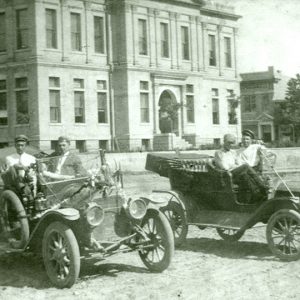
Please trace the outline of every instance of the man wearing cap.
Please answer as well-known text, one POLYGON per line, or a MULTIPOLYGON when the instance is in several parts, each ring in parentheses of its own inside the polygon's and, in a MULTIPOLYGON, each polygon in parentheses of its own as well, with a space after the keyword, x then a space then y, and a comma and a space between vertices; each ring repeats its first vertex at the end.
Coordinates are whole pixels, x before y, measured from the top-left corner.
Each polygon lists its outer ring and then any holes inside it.
MULTIPOLYGON (((65 176, 62 179, 74 178, 77 175, 84 176, 88 175, 86 171, 83 167, 80 158, 75 154, 70 152, 69 147, 70 149, 70 139, 65 136, 60 136, 58 139, 58 150, 49 155, 53 157, 52 162, 48 169, 49 171, 58 175, 65 176)), ((60 177, 56 179, 61 179, 60 177)), ((56 176, 54 175, 53 179, 56 176)))
POLYGON ((25 152, 27 144, 28 144, 28 140, 27 136, 23 135, 20 135, 15 138, 15 144, 16 152, 18 153, 15 153, 6 157, 6 164, 8 168, 12 166, 17 165, 24 167, 29 167, 30 165, 35 163, 36 161, 35 157, 25 152))

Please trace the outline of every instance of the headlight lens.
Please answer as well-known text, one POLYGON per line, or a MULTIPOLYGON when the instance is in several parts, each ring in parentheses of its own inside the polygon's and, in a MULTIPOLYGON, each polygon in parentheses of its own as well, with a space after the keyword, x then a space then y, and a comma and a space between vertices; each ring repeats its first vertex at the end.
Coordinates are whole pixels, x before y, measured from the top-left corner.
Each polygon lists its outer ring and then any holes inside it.
POLYGON ((86 218, 88 224, 93 227, 97 226, 101 224, 104 218, 104 212, 102 208, 98 205, 95 203, 93 203, 89 205, 85 212, 86 218))
POLYGON ((145 203, 142 199, 134 199, 136 200, 131 200, 128 204, 128 209, 130 216, 131 216, 135 219, 141 219, 145 216, 147 209, 147 207, 145 203))

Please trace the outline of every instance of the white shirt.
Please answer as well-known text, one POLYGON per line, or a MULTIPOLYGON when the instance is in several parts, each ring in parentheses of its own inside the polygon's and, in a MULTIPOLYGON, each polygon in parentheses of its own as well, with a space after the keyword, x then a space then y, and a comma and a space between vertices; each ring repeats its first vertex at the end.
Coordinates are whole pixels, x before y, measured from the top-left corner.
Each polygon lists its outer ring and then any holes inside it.
POLYGON ((228 150, 222 149, 220 150, 215 152, 215 162, 216 166, 222 169, 227 170, 231 170, 237 167, 238 166, 237 161, 237 156, 235 151, 233 150, 228 150))
POLYGON ((69 151, 65 153, 60 157, 59 158, 56 169, 55 173, 60 174, 61 174, 61 169, 65 161, 66 160, 68 155, 69 155, 69 151))
POLYGON ((36 162, 36 158, 30 154, 24 153, 20 155, 17 153, 16 153, 6 157, 6 163, 7 167, 10 167, 17 164, 20 164, 25 167, 28 167, 36 162))
POLYGON ((266 150, 266 147, 262 145, 258 144, 251 144, 246 148, 244 147, 237 150, 238 162, 240 164, 246 163, 251 167, 257 166, 259 164, 260 160, 261 159, 259 154, 260 150, 266 150))

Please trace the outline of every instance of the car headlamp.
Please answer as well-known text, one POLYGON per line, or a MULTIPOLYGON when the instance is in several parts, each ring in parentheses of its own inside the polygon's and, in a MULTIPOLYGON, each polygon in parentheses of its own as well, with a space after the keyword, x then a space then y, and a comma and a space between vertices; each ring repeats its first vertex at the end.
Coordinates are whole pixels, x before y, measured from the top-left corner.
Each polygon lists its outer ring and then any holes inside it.
POLYGON ((86 220, 89 225, 93 227, 95 227, 101 224, 104 219, 104 212, 102 208, 98 205, 95 203, 91 203, 85 211, 86 220))
POLYGON ((147 209, 146 203, 141 199, 131 199, 128 204, 128 206, 127 208, 130 215, 132 217, 139 220, 143 218, 145 216, 147 209))

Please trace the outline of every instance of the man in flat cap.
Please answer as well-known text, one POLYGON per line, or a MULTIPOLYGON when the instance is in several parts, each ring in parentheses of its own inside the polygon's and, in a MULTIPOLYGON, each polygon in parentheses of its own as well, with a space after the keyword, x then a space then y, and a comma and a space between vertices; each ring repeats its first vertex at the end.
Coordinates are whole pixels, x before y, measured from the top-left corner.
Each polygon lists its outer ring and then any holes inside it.
POLYGON ((29 167, 30 165, 35 163, 36 161, 35 157, 25 152, 27 144, 28 144, 28 140, 27 136, 23 135, 18 135, 15 139, 15 144, 16 152, 18 153, 15 153, 6 157, 6 164, 8 168, 15 165, 19 165, 25 167, 29 167))

